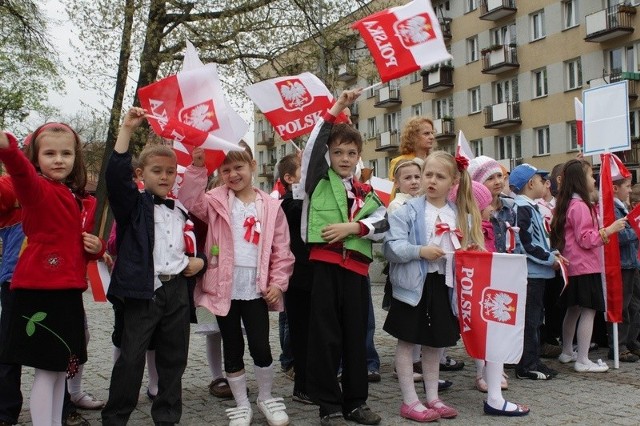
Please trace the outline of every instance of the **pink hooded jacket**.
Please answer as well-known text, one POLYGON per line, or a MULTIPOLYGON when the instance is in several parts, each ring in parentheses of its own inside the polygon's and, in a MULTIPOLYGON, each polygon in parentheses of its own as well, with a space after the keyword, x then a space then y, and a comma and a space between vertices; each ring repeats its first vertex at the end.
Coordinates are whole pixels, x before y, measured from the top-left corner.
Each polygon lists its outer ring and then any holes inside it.
MULTIPOLYGON (((191 213, 208 224, 205 248, 208 261, 207 269, 202 280, 196 286, 194 296, 196 306, 203 306, 217 316, 226 316, 230 310, 234 264, 234 255, 233 238, 229 216, 235 195, 226 185, 205 192, 207 180, 207 168, 190 165, 186 170, 178 198, 191 213)), ((295 259, 290 250, 290 239, 288 225, 285 215, 280 206, 280 201, 272 199, 267 193, 256 188, 256 208, 261 226, 261 233, 258 245, 258 264, 256 278, 258 291, 265 295, 270 286, 275 286, 283 292, 287 290, 295 259)), ((278 303, 269 306, 269 310, 282 311, 284 306, 281 299, 278 303)))

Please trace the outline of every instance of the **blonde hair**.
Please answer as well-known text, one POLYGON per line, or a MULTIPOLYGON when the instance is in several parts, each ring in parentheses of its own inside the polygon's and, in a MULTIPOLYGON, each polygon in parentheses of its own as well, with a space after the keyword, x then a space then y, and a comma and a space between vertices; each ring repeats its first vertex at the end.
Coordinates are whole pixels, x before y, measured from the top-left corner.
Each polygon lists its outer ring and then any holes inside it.
POLYGON ((253 161, 253 155, 251 149, 247 143, 243 139, 237 144, 245 149, 242 151, 229 151, 226 155, 221 165, 229 164, 237 161, 241 162, 252 163, 253 161))
POLYGON ((420 173, 421 175, 424 163, 421 159, 413 159, 411 160, 403 160, 399 161, 394 170, 393 177, 394 175, 394 180, 397 179, 400 170, 407 167, 414 166, 418 167, 420 173))
POLYGON ((484 249, 484 238, 481 225, 482 221, 480 212, 472 194, 472 181, 470 176, 466 169, 459 171, 455 158, 450 154, 444 151, 434 151, 426 158, 425 165, 431 160, 438 161, 447 167, 451 176, 454 180, 459 178, 459 184, 455 203, 457 208, 457 227, 462 233, 463 236, 461 244, 464 249, 473 243, 484 249))
POLYGON ((415 153, 415 142, 418 137, 420 131, 420 127, 424 124, 430 124, 433 129, 434 124, 431 118, 423 116, 413 116, 405 124, 401 134, 400 153, 404 155, 415 153))
POLYGON ((147 164, 150 158, 157 156, 166 157, 173 159, 177 163, 177 158, 175 153, 171 147, 165 145, 157 144, 147 144, 143 149, 138 158, 138 163, 137 167, 144 168, 147 164))

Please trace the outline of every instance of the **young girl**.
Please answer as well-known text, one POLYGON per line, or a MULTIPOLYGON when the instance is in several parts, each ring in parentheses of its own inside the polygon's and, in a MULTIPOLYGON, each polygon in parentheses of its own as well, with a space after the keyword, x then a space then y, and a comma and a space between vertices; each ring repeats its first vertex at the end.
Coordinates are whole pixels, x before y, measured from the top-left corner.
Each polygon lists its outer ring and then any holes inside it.
POLYGON ((274 374, 269 339, 269 325, 268 310, 283 311, 282 294, 287 288, 295 259, 289 248, 290 240, 286 217, 280 207, 280 202, 252 186, 252 175, 257 167, 248 147, 243 151, 230 151, 218 171, 225 185, 205 192, 207 177, 202 148, 193 151, 193 165, 187 168, 179 195, 180 201, 198 218, 209 223, 205 245, 208 258, 208 267, 204 277, 195 292, 195 303, 206 308, 216 315, 222 337, 225 369, 237 407, 227 411, 231 426, 250 425, 253 412, 247 396, 246 378, 243 360, 244 348, 241 320, 245 327, 250 353, 255 364, 254 368, 259 390, 257 404, 271 426, 287 425, 289 421, 282 398, 273 398, 271 393, 274 374))
POLYGON ((395 360, 403 401, 400 411, 402 417, 421 422, 433 421, 439 418, 455 418, 459 412, 444 404, 438 397, 439 362, 444 347, 455 345, 459 337, 457 321, 451 308, 452 275, 450 271, 451 253, 457 248, 472 244, 483 247, 483 239, 480 224, 480 214, 471 196, 471 185, 469 175, 465 172, 466 161, 462 159, 457 160, 445 151, 436 151, 427 157, 422 175, 422 186, 426 196, 410 200, 389 217, 390 227, 383 246, 384 254, 391 263, 390 272, 393 289, 393 300, 383 329, 398 339, 395 360), (427 397, 425 406, 420 401, 416 393, 412 376, 412 353, 414 344, 422 344, 422 366, 427 397), (448 192, 459 179, 460 186, 455 205, 447 201, 448 192), (460 242, 457 236, 458 230, 463 234, 460 242))
POLYGON ((23 211, 23 228, 28 242, 17 264, 11 285, 15 298, 14 308, 10 313, 7 341, 0 350, 0 362, 36 367, 30 400, 30 412, 34 426, 60 424, 65 390, 65 378, 74 376, 78 369, 87 359, 82 292, 87 289, 86 264, 88 260, 101 258, 105 246, 99 238, 88 233, 93 227, 93 214, 95 210, 95 199, 85 194, 86 172, 83 162, 80 139, 73 129, 63 123, 47 123, 34 131, 25 156, 18 148, 17 141, 12 135, 0 132, 0 160, 4 163, 14 182, 15 191, 23 211))
POLYGON ((575 361, 574 368, 576 372, 605 372, 609 367, 599 359, 596 364, 588 359, 588 353, 596 311, 605 311, 601 277, 603 263, 601 258, 600 247, 607 243, 610 235, 619 232, 625 228, 626 217, 617 220, 607 227, 598 229, 598 220, 595 208, 591 202, 591 194, 595 192, 595 181, 591 164, 575 159, 567 162, 563 168, 560 188, 557 199, 555 212, 552 220, 550 237, 552 246, 557 248, 569 262, 567 269, 569 282, 563 294, 567 308, 563 324, 562 352, 558 359, 562 364, 575 361), (577 323, 577 353, 573 351, 573 340, 577 323))

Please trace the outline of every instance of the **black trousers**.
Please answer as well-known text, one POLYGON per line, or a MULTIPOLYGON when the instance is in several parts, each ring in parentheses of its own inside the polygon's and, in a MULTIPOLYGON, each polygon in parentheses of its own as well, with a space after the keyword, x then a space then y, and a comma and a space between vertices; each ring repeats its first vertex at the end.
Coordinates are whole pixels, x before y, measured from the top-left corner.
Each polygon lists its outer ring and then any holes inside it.
POLYGON ((310 309, 310 299, 311 295, 309 290, 292 288, 291 286, 285 294, 285 304, 289 328, 290 337, 290 341, 294 362, 295 379, 294 380, 294 391, 308 393, 306 384, 307 376, 307 363, 310 309))
POLYGON ((154 294, 153 299, 125 299, 123 309, 124 323, 121 346, 121 354, 114 366, 111 378, 108 402, 102 412, 102 425, 125 425, 136 406, 143 376, 146 351, 153 336, 155 340, 156 364, 159 379, 158 392, 151 409, 152 418, 156 424, 174 424, 180 421, 182 410, 182 376, 187 363, 190 327, 189 318, 189 305, 187 284, 184 277, 180 276, 164 283, 154 294))
MULTIPOLYGON (((0 420, 12 424, 17 424, 23 402, 23 397, 21 391, 21 365, 15 364, 0 364, 0 420)), ((0 285, 0 301, 1 305, 0 324, 0 345, 3 345, 7 332, 9 314, 13 306, 14 301, 13 292, 9 290, 10 282, 5 282, 0 285)))
POLYGON ((216 316, 223 343, 224 366, 227 373, 234 373, 244 369, 244 338, 242 332, 241 323, 244 324, 250 353, 255 365, 259 367, 268 367, 273 363, 269 339, 269 320, 267 303, 261 298, 250 300, 232 300, 230 310, 226 316, 216 316))
POLYGON ((322 262, 314 262, 314 282, 311 294, 311 304, 309 324, 309 338, 308 353, 313 355, 308 358, 307 373, 307 390, 310 396, 320 407, 320 416, 341 412, 345 414, 365 403, 368 395, 366 348, 366 340, 368 313, 369 308, 367 278, 336 265, 322 262), (342 378, 342 391, 336 376, 342 358, 343 363, 342 378))

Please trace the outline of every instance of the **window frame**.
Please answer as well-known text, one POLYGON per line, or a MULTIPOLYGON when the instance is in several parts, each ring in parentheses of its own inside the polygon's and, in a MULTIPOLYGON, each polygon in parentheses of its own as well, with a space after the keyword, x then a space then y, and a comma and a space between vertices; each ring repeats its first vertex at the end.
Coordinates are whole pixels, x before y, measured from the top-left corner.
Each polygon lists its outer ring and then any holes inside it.
POLYGON ((534 128, 534 138, 536 150, 536 156, 545 156, 551 154, 550 149, 550 131, 549 126, 543 126, 545 127, 534 128))
POLYGON ((578 3, 576 0, 562 0, 562 9, 563 17, 562 15, 563 28, 564 30, 579 26, 579 22, 578 3))
POLYGON ((544 9, 529 14, 530 20, 531 42, 537 41, 546 38, 545 16, 544 9))
POLYGON ((533 77, 532 79, 533 87, 532 99, 536 99, 543 98, 548 96, 548 79, 546 66, 545 67, 532 71, 533 77))
POLYGON ((581 58, 579 57, 571 60, 565 61, 564 65, 565 71, 565 77, 566 81, 565 84, 566 90, 573 90, 581 88, 583 86, 582 77, 582 71, 581 58), (575 85, 571 86, 571 79, 576 81, 575 85))
POLYGON ((469 113, 472 114, 480 113, 482 111, 481 90, 480 85, 472 88, 468 89, 469 109, 469 113), (476 102, 474 102, 474 97, 475 99, 476 102))

